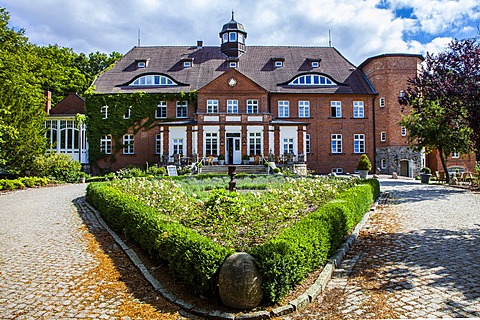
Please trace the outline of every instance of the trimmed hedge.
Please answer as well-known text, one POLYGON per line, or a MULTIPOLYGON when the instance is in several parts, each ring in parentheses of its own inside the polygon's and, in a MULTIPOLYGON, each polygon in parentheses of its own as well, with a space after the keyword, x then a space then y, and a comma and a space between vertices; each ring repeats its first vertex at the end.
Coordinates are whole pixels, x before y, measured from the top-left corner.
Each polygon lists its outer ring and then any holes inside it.
POLYGON ((362 218, 369 209, 375 198, 379 193, 379 184, 377 180, 366 180, 366 182, 347 190, 331 201, 295 224, 291 227, 282 231, 278 236, 262 245, 255 247, 249 252, 255 259, 263 276, 263 289, 268 300, 275 302, 279 300, 311 272, 325 265, 328 257, 333 254, 347 234, 362 218))
POLYGON ((0 190, 11 190, 29 188, 39 186, 44 186, 48 185, 51 181, 47 178, 43 177, 23 177, 16 179, 12 180, 6 179, 0 179, 0 190))
POLYGON ((143 203, 133 196, 127 195, 106 183, 91 183, 87 188, 86 197, 89 203, 96 207, 112 228, 122 233, 128 238, 134 241, 153 256, 167 261, 172 271, 177 277, 196 290, 203 293, 208 293, 216 287, 215 277, 225 259, 233 252, 190 229, 174 221, 169 220, 167 216, 159 214, 156 210, 143 203))

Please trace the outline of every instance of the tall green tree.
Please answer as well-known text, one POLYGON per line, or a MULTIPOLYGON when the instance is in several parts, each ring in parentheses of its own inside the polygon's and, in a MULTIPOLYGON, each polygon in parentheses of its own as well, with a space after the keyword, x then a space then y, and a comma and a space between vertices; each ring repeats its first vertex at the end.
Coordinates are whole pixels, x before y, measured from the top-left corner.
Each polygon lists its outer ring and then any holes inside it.
POLYGON ((123 56, 123 55, 118 52, 113 52, 109 54, 104 53, 98 52, 88 54, 80 53, 76 59, 76 66, 81 72, 87 76, 88 82, 90 85, 97 75, 101 72, 109 67, 123 56))
MULTIPOLYGON (((438 103, 427 100, 425 102, 420 96, 412 103, 416 106, 409 115, 404 117, 400 123, 409 131, 408 139, 414 150, 419 151, 425 148, 427 153, 433 150, 438 150, 444 172, 447 172, 447 158, 453 152, 470 152, 474 146, 470 138, 473 132, 462 117, 452 117, 449 115, 450 111, 442 107, 438 103)), ((447 183, 449 183, 449 177, 447 174, 447 183)))
POLYGON ((43 127, 45 98, 41 87, 36 80, 36 74, 32 72, 31 67, 37 62, 36 57, 24 34, 24 30, 15 30, 9 27, 10 17, 6 9, 0 7, 0 166, 14 173, 21 173, 30 169, 35 157, 44 154, 46 146, 43 127))

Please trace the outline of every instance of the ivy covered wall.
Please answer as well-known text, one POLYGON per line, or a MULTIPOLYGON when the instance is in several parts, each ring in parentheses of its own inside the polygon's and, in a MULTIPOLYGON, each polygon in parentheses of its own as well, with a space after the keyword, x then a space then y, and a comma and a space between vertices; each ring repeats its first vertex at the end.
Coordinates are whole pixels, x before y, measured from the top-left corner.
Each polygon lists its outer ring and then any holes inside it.
POLYGON ((155 118, 155 114, 159 101, 188 101, 189 106, 196 108, 197 98, 196 91, 187 93, 149 93, 141 92, 109 94, 93 93, 86 93, 85 99, 86 113, 87 135, 89 146, 89 160, 92 166, 98 168, 98 163, 102 158, 107 163, 111 163, 116 161, 116 156, 123 149, 122 136, 128 133, 136 134, 142 130, 147 131, 155 127, 162 122, 166 122, 176 120, 176 118, 169 118, 161 119, 155 118), (100 151, 100 140, 103 135, 112 135, 112 151, 110 155, 100 151), (103 106, 108 106, 107 117, 104 120, 101 110, 103 106), (130 108, 130 117, 126 119, 124 116, 130 108))

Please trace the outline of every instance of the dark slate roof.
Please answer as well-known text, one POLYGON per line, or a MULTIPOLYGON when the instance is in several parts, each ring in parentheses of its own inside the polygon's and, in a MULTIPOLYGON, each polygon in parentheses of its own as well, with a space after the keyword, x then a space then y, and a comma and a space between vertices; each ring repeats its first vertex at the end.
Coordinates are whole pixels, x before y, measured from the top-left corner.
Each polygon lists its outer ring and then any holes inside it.
POLYGON ((50 110, 49 115, 68 115, 85 114, 85 103, 84 99, 74 92, 70 92, 65 98, 54 107, 50 110))
MULTIPOLYGON (((247 46, 246 52, 239 57, 237 70, 270 92, 275 93, 328 93, 351 94, 374 94, 362 72, 346 59, 333 47, 260 46, 247 46), (300 74, 324 74, 338 84, 337 86, 287 86, 286 84, 300 74), (280 68, 274 68, 275 59, 283 60, 284 66, 280 68), (310 61, 320 61, 318 68, 310 68, 310 61)), ((200 89, 219 76, 228 69, 228 57, 221 53, 220 47, 212 47, 162 46, 160 47, 134 47, 110 69, 101 74, 93 83, 96 92, 109 93, 122 92, 126 93, 141 90, 147 92, 187 92, 200 89), (180 86, 153 86, 133 87, 127 85, 140 76, 148 74, 159 74, 168 76, 178 83, 185 84, 180 86), (192 68, 183 68, 184 59, 193 59, 192 68), (147 68, 136 68, 138 61, 147 61, 147 68)))

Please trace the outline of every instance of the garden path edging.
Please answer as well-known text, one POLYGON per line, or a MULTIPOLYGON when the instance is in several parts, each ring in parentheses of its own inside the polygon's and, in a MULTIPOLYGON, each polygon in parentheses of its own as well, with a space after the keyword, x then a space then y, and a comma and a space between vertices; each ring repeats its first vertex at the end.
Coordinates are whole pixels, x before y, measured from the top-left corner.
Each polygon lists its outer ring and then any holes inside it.
POLYGON ((276 308, 270 311, 264 310, 246 313, 229 313, 216 310, 211 311, 199 308, 189 303, 178 298, 170 292, 154 277, 153 277, 134 250, 127 246, 119 236, 108 226, 99 213, 85 198, 82 199, 87 209, 91 211, 102 226, 112 237, 129 258, 142 275, 163 298, 191 314, 208 318, 229 320, 246 319, 267 319, 286 315, 303 309, 322 293, 325 289, 335 270, 341 263, 347 252, 353 245, 371 215, 375 210, 379 200, 383 196, 383 192, 382 195, 376 199, 370 210, 366 212, 361 221, 357 224, 352 233, 329 260, 313 284, 302 294, 295 299, 284 305, 276 308))

